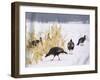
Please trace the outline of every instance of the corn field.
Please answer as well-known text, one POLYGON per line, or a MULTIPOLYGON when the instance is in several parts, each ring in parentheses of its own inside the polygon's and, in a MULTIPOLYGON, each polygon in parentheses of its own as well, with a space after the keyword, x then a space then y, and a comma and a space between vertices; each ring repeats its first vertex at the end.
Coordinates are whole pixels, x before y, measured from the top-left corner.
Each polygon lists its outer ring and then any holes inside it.
MULTIPOLYGON (((46 37, 42 39, 42 42, 37 44, 37 46, 33 46, 32 43, 33 39, 34 40, 40 39, 38 38, 40 37, 33 32, 26 32, 26 38, 25 41, 26 39, 25 45, 26 43, 26 50, 25 48, 26 52, 26 60, 25 58, 26 65, 37 64, 40 62, 38 61, 42 61, 44 55, 47 54, 50 49, 51 48, 57 46, 64 48, 65 41, 64 40, 62 36, 61 31, 62 30, 60 25, 54 24, 51 26, 50 27, 51 28, 43 33, 45 36, 46 37)), ((48 27, 50 26, 46 26, 48 27)))

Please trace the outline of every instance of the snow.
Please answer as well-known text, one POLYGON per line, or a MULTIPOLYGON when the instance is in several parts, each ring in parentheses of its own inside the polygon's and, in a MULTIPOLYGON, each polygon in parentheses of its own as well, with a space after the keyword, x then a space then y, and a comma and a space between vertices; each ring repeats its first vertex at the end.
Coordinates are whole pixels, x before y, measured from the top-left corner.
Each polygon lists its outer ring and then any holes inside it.
MULTIPOLYGON (((58 60, 58 59, 57 55, 52 62, 51 60, 53 57, 53 55, 46 57, 46 58, 44 57, 45 55, 43 57, 42 59, 44 59, 37 64, 28 65, 28 67, 41 67, 39 66, 43 67, 58 66, 65 66, 80 65, 84 65, 89 64, 90 54, 90 43, 89 38, 90 34, 89 27, 90 25, 89 24, 77 23, 62 23, 58 24, 62 27, 62 32, 61 32, 63 37, 66 41, 66 42, 64 50, 69 53, 67 54, 63 54, 65 53, 60 54, 59 56, 61 60, 58 60), (69 52, 67 48, 67 44, 70 39, 72 39, 75 44, 75 46, 74 50, 69 52), (85 35, 86 35, 86 39, 87 38, 83 45, 79 45, 79 46, 76 45, 78 41, 79 38, 84 36, 85 35)), ((36 28, 37 33, 42 30, 44 31, 45 30, 49 29, 49 27, 46 27, 51 25, 51 23, 42 23, 44 24, 40 23, 35 23, 34 26, 38 26, 36 28)))
POLYGON ((31 67, 41 67, 39 66, 44 67, 57 66, 66 66, 79 65, 89 64, 89 50, 86 49, 89 49, 89 46, 87 42, 83 45, 85 46, 76 46, 74 50, 73 49, 72 53, 67 52, 69 53, 67 54, 63 54, 63 53, 59 55, 60 59, 59 61, 57 55, 52 62, 51 60, 53 57, 53 55, 47 57, 46 59, 44 56, 42 62, 41 60, 38 64, 28 65, 31 67))

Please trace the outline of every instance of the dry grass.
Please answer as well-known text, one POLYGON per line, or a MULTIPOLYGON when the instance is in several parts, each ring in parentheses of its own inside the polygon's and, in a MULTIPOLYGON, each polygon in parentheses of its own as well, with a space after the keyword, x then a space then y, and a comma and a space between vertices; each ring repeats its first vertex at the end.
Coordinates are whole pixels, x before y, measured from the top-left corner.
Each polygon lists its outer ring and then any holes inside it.
POLYGON ((49 30, 44 32, 43 35, 44 33, 45 37, 42 42, 43 43, 40 43, 36 46, 35 47, 31 44, 32 40, 34 40, 38 39, 38 36, 36 34, 32 33, 26 33, 26 49, 27 55, 31 55, 32 58, 26 58, 26 65, 30 64, 34 64, 32 63, 36 64, 40 61, 41 61, 44 54, 47 54, 50 48, 57 46, 64 48, 64 44, 65 42, 63 38, 62 39, 61 30, 61 26, 58 25, 58 24, 54 24, 51 26, 51 30, 50 28, 49 30))

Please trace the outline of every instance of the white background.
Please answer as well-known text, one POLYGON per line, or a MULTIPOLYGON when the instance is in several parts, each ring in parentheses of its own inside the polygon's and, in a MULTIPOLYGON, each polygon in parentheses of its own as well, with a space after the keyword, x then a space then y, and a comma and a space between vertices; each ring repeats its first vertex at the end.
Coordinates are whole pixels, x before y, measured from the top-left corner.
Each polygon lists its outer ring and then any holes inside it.
MULTIPOLYGON (((17 79, 13 78, 10 76, 11 72, 10 73, 11 69, 10 70, 11 66, 11 2, 14 1, 15 1, 15 0, 1 0, 0 5, 0 65, 1 63, 0 68, 0 80, 15 80, 17 79)), ((100 68, 98 71, 99 73, 95 74, 86 74, 76 75, 72 75, 56 76, 46 77, 30 78, 22 78, 17 80, 53 80, 51 79, 55 80, 53 79, 62 80, 91 80, 89 79, 94 80, 100 80, 100 68)), ((34 2, 49 3, 64 4, 70 4, 83 5, 98 6, 100 10, 100 7, 100 0, 16 0, 16 1, 29 1, 34 2)), ((99 55, 100 49, 98 52, 98 59, 99 57, 98 62, 98 69, 100 66, 100 53, 99 55)), ((99 41, 100 43, 100 39, 98 36, 98 47, 100 47, 99 44, 100 44, 99 41)), ((99 30, 100 23, 98 26, 98 34, 100 34, 100 28, 99 30)), ((100 16, 98 15, 98 20, 99 18, 98 23, 100 20, 100 16)), ((98 14, 100 14, 100 11, 99 12, 98 14)))

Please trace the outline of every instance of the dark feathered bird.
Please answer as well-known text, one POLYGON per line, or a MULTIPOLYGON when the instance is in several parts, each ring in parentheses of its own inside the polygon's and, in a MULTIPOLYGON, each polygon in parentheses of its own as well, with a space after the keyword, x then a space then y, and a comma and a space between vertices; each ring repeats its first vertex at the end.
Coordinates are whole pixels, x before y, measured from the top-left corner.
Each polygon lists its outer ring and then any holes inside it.
POLYGON ((72 39, 68 42, 67 47, 69 51, 74 49, 74 45, 75 46, 73 41, 72 40, 72 39))
POLYGON ((86 35, 85 35, 79 39, 77 45, 81 44, 79 43, 84 43, 84 42, 86 39, 86 35))
POLYGON ((42 44, 42 38, 40 36, 40 40, 33 40, 32 43, 33 46, 37 46, 37 43, 38 45, 40 41, 42 44))
POLYGON ((47 53, 45 57, 47 57, 51 55, 53 55, 54 56, 52 60, 54 60, 54 57, 57 56, 58 56, 59 61, 60 59, 59 54, 62 53, 68 54, 66 53, 68 52, 65 52, 63 48, 58 47, 54 47, 50 49, 48 53, 47 53))

